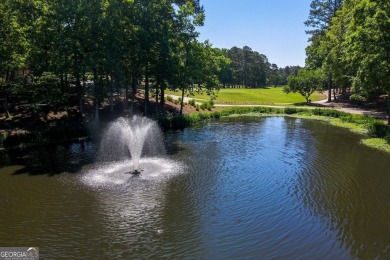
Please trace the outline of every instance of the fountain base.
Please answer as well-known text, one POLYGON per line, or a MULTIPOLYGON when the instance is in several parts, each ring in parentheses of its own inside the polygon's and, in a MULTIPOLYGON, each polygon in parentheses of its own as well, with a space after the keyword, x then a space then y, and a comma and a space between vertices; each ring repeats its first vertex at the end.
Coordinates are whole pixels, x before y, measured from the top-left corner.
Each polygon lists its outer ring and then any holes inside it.
POLYGON ((140 173, 144 170, 139 170, 137 169, 131 172, 128 173, 131 174, 135 175, 142 174, 140 173))

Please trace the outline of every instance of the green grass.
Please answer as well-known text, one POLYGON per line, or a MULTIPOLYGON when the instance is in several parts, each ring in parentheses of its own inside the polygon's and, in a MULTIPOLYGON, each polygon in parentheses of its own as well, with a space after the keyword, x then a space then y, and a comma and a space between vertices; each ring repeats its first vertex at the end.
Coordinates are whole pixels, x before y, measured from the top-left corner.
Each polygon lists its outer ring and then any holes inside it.
MULTIPOLYGON (((216 103, 222 103, 253 104, 280 105, 282 105, 305 103, 305 100, 300 94, 296 93, 285 94, 282 87, 277 87, 275 88, 247 89, 243 88, 239 89, 230 89, 232 88, 220 89, 217 95, 216 103)), ((312 94, 311 99, 312 101, 316 101, 321 100, 327 98, 321 93, 317 92, 312 94)), ((205 93, 201 94, 196 94, 192 98, 199 99, 209 100, 211 98, 205 93)), ((167 94, 180 95, 180 92, 166 91, 167 94)))
POLYGON ((368 139, 364 139, 360 142, 363 144, 369 147, 374 148, 378 150, 383 151, 389 153, 390 153, 390 144, 385 141, 384 139, 378 138, 370 138, 368 139))

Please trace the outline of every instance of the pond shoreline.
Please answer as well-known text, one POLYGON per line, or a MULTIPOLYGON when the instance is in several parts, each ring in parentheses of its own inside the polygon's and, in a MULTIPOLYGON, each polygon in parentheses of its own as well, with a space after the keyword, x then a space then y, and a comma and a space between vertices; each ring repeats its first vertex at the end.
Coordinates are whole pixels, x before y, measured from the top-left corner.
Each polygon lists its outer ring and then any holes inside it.
MULTIPOLYGON (((237 107, 220 111, 205 113, 196 113, 184 115, 166 116, 153 116, 151 118, 157 121, 163 131, 179 130, 209 121, 218 119, 222 117, 263 116, 269 117, 276 116, 282 116, 298 118, 320 120, 325 121, 333 125, 345 128, 362 135, 361 143, 372 148, 388 153, 390 153, 390 128, 381 121, 369 116, 353 114, 331 109, 322 109, 318 108, 314 109, 296 108, 250 107, 237 107)), ((53 145, 67 143, 81 142, 98 137, 98 131, 92 131, 93 127, 89 124, 82 124, 73 126, 52 128, 48 131, 39 131, 6 136, 1 136, 0 141, 0 150, 6 150, 23 149, 38 146, 53 145)), ((103 124, 100 128, 104 127, 103 124)))

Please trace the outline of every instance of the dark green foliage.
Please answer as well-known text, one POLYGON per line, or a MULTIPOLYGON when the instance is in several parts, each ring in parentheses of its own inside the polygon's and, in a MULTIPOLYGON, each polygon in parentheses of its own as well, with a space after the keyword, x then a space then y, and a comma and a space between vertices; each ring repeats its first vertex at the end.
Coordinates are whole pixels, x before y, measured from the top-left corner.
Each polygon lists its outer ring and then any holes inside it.
POLYGON ((373 122, 368 125, 369 134, 373 137, 382 138, 386 137, 390 135, 390 128, 386 125, 381 122, 373 122))
POLYGON ((3 147, 8 148, 23 145, 41 145, 49 143, 53 143, 70 141, 74 141, 80 138, 84 138, 90 136, 90 134, 87 128, 83 126, 73 126, 69 127, 65 126, 63 127, 54 127, 42 130, 38 130, 33 132, 23 133, 18 133, 13 135, 9 135, 4 138, 2 142, 3 147))
POLYGON ((364 96, 357 94, 353 94, 349 97, 350 101, 351 101, 355 103, 360 104, 367 101, 367 100, 364 96))
POLYGON ((291 75, 288 78, 288 85, 284 87, 283 91, 287 94, 291 92, 295 93, 297 92, 301 94, 305 98, 307 103, 310 103, 310 95, 314 93, 316 90, 320 90, 324 88, 325 82, 325 76, 322 71, 318 69, 316 70, 300 69, 297 76, 291 75))
POLYGON ((182 115, 177 115, 179 116, 174 116, 171 120, 171 128, 175 130, 176 129, 182 129, 190 125, 189 122, 189 121, 186 117, 182 115))
POLYGON ((210 111, 211 111, 214 105, 214 103, 211 99, 211 101, 203 102, 201 106, 199 107, 203 110, 207 110, 206 109, 210 111))
POLYGON ((161 116, 157 118, 158 123, 162 129, 166 130, 170 129, 171 125, 171 123, 168 117, 164 115, 165 116, 161 116))
POLYGON ((190 105, 194 107, 196 106, 196 103, 194 99, 190 99, 188 103, 190 105))
POLYGON ((384 138, 387 143, 390 144, 390 133, 388 134, 384 137, 384 138))
POLYGON ((349 115, 346 113, 341 111, 330 109, 319 109, 317 108, 312 110, 312 114, 315 115, 331 117, 336 118, 341 118, 339 117, 344 116, 349 115))
POLYGON ((305 32, 312 35, 317 35, 328 29, 328 28, 331 23, 332 18, 336 15, 336 12, 342 7, 343 0, 312 0, 310 7, 310 11, 308 19, 304 24, 312 29, 305 32))
POLYGON ((284 111, 285 114, 296 114, 298 112, 297 108, 285 108, 284 111))

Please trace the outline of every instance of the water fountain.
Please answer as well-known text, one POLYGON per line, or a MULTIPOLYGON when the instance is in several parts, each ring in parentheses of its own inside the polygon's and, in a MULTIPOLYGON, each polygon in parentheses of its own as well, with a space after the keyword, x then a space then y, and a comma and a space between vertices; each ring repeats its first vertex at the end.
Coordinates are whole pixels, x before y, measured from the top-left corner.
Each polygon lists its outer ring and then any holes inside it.
POLYGON ((109 125, 103 137, 100 147, 99 158, 103 161, 113 161, 122 160, 131 157, 132 163, 132 170, 127 173, 140 174, 143 169, 140 169, 140 160, 142 155, 149 156, 157 156, 164 153, 163 140, 161 132, 156 122, 146 117, 134 116, 130 119, 124 118, 120 118, 109 125))
POLYGON ((165 151, 162 132, 156 122, 148 118, 139 116, 134 116, 130 118, 120 118, 108 125, 104 131, 97 155, 95 164, 87 166, 82 176, 82 180, 85 184, 95 187, 117 188, 120 186, 133 190, 140 185, 144 185, 146 180, 154 181, 162 181, 175 175, 184 172, 184 166, 178 162, 168 158, 165 151))

